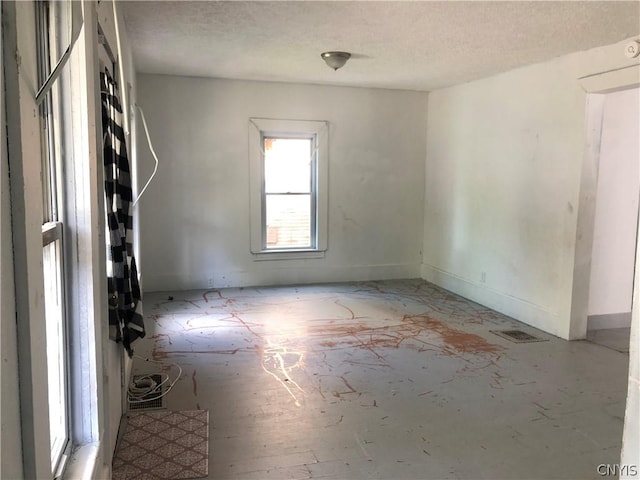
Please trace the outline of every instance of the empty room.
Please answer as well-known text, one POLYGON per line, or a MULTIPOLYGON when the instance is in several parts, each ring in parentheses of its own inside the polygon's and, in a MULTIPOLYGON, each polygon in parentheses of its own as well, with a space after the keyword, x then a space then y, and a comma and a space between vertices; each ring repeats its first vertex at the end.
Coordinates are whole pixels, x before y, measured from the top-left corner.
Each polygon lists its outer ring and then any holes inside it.
POLYGON ((1 398, 0 479, 583 479, 640 477, 640 371, 637 249, 640 187, 640 2, 348 1, 81 1, 1 1, 1 289, 1 398))

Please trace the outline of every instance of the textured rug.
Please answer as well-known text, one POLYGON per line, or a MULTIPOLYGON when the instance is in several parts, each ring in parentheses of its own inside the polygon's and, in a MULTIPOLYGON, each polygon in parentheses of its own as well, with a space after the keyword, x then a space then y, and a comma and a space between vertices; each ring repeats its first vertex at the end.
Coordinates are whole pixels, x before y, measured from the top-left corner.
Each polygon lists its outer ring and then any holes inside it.
POLYGON ((209 414, 208 410, 195 410, 191 411, 148 411, 129 414, 125 431, 118 445, 112 466, 112 480, 123 480, 192 479, 206 477, 208 473, 208 458, 209 414))

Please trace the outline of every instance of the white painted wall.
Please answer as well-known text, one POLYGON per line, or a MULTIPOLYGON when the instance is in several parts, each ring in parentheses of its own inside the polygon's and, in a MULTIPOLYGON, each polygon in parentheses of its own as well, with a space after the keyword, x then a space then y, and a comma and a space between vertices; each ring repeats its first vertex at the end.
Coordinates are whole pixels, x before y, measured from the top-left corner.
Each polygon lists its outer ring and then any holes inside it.
MULTIPOLYGON (((0 386, 0 478, 22 478, 22 456, 20 420, 20 404, 18 375, 17 340, 12 239, 7 147, 6 136, 1 134, 0 139, 0 386)), ((4 68, 0 68, 0 132, 6 132, 5 107, 4 68)), ((0 35, 0 65, 4 66, 3 55, 2 35, 0 35)), ((2 18, 2 10, 0 6, 0 25, 2 18)))
POLYGON ((548 62, 529 66, 463 85, 431 92, 429 98, 426 168, 423 277, 453 291, 563 338, 569 338, 579 192, 585 141, 585 94, 578 81, 579 77, 635 63, 624 56, 624 41, 617 44, 568 55, 548 62))
MULTIPOLYGON (((425 143, 427 94, 415 92, 207 79, 172 76, 140 75, 138 79, 139 102, 145 110, 155 148, 160 158, 158 174, 140 202, 141 249, 144 253, 142 267, 147 291, 231 286, 415 277, 419 276, 422 242, 425 143), (324 259, 255 261, 250 252, 248 127, 250 117, 329 121, 329 211, 328 250, 324 259)), ((139 137, 139 162, 143 178, 152 171, 153 161, 143 138, 139 137)))
MULTIPOLYGON (((18 380, 16 317, 13 270, 13 260, 9 195, 8 166, 5 139, 0 140, 0 157, 1 161, 0 184, 1 203, 0 218, 0 322, 1 359, 0 368, 0 419, 1 423, 0 436, 0 478, 22 478, 22 457, 20 419, 20 406, 18 380)), ((4 118, 0 126, 4 132, 4 118)), ((0 104, 0 108, 4 113, 4 104, 0 104)))
POLYGON ((607 94, 605 98, 598 175, 596 209, 588 311, 589 315, 605 315, 631 312, 631 303, 634 271, 639 193, 640 195, 640 90, 636 88, 607 94))

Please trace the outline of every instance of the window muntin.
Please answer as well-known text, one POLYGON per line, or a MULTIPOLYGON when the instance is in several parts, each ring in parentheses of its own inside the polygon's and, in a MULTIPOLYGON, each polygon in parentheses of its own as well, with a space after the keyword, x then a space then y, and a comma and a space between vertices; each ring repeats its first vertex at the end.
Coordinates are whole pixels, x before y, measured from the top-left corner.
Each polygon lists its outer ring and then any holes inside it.
POLYGON ((262 194, 263 215, 262 220, 263 250, 315 249, 317 244, 316 231, 317 220, 316 209, 316 135, 298 136, 262 135, 264 188, 262 194))

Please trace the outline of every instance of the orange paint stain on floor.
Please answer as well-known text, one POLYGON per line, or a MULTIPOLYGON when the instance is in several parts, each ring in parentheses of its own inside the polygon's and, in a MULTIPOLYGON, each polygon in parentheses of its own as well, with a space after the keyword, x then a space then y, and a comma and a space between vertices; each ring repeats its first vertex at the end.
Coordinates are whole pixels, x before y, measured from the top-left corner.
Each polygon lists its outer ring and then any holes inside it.
POLYGON ((421 326, 440 335, 444 343, 460 353, 470 353, 474 354, 489 353, 495 353, 503 349, 498 346, 490 343, 485 339, 478 335, 462 331, 448 326, 443 323, 425 315, 414 315, 416 316, 404 315, 403 321, 414 325, 421 326))
POLYGON ((197 396, 197 385, 196 374, 196 370, 194 369, 192 376, 193 390, 194 396, 197 396))

